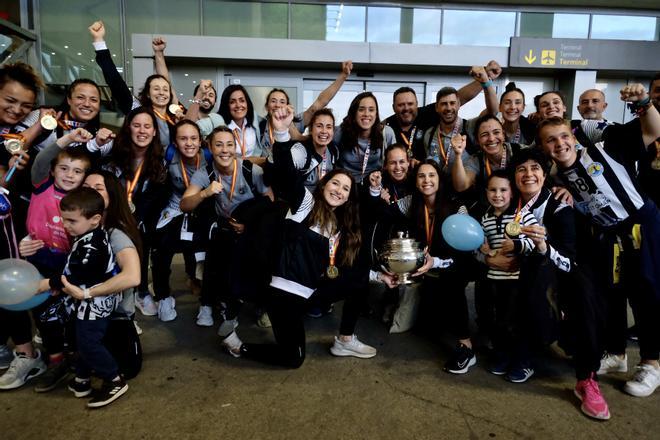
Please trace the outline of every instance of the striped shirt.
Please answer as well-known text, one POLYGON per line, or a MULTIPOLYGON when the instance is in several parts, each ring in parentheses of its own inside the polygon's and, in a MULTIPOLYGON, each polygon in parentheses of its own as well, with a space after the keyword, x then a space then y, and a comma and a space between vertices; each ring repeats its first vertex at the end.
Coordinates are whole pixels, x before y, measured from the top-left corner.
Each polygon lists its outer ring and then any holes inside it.
MULTIPOLYGON (((510 237, 505 235, 505 229, 506 225, 514 221, 516 217, 516 211, 512 210, 499 216, 495 215, 491 207, 482 218, 481 224, 489 246, 493 250, 501 249, 503 242, 510 237)), ((530 253, 534 250, 535 246, 531 239, 522 234, 518 238, 512 239, 514 243, 514 253, 521 255, 525 255, 530 253)), ((487 275, 488 279, 503 280, 514 280, 519 278, 519 271, 505 271, 489 267, 487 275)), ((530 211, 523 210, 520 217, 519 221, 522 226, 537 225, 538 221, 530 211)))
POLYGON ((604 142, 599 142, 577 152, 579 158, 572 166, 559 171, 558 175, 570 191, 574 199, 574 206, 579 212, 588 217, 596 224, 602 227, 612 227, 632 216, 644 205, 645 200, 634 172, 634 168, 630 165, 626 165, 612 157, 610 149, 606 147, 604 142))

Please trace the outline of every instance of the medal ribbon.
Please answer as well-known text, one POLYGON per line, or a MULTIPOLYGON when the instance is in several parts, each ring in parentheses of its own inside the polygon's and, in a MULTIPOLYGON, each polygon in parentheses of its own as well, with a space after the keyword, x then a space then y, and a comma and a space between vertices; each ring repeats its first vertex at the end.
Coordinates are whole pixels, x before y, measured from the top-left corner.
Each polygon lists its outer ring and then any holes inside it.
POLYGON ((425 222, 426 242, 429 252, 431 247, 432 241, 433 231, 435 220, 435 215, 431 221, 430 216, 427 206, 424 206, 425 222))
MULTIPOLYGON (((184 181, 184 185, 187 189, 189 185, 189 178, 186 169, 184 165, 183 157, 181 157, 180 166, 181 166, 182 176, 184 181)), ((196 161, 195 170, 199 169, 200 163, 200 157, 199 152, 196 157, 196 161)))
POLYGON ((510 142, 513 143, 520 143, 522 136, 521 130, 519 124, 510 142))
POLYGON ((244 159, 246 155, 246 150, 245 131, 247 130, 241 130, 242 136, 241 140, 239 140, 239 132, 238 134, 239 128, 234 128, 233 131, 234 136, 236 143, 238 143, 241 150, 241 158, 244 159))
POLYGON ((412 147, 414 140, 416 131, 416 127, 413 127, 410 132, 410 138, 407 137, 403 131, 403 129, 400 133, 400 135, 405 144, 406 144, 409 155, 412 153, 412 147))
POLYGON ((340 232, 339 232, 333 236, 329 237, 329 265, 330 267, 335 266, 335 258, 337 249, 339 244, 340 232))
POLYGON ((269 121, 267 124, 267 125, 270 144, 271 148, 274 144, 274 140, 273 129, 269 121))
POLYGON ((327 171, 327 167, 326 160, 327 149, 323 152, 321 164, 317 165, 317 172, 319 182, 322 178, 323 178, 327 171))
POLYGON ((658 140, 655 141, 656 153, 656 160, 660 161, 660 141, 658 140))
POLYGON ((235 190, 235 186, 237 177, 237 170, 238 168, 237 163, 237 159, 234 159, 231 187, 230 190, 229 197, 228 197, 231 202, 235 190))
MULTIPOLYGON (((366 169, 370 153, 370 141, 364 154, 362 166, 361 179, 363 179, 366 169)), ((360 150, 359 145, 358 145, 357 149, 360 150)))
POLYGON ((25 142, 25 137, 21 134, 2 133, 0 136, 6 139, 16 139, 22 142, 25 142))
POLYGON ((445 152, 444 145, 442 138, 440 129, 439 131, 438 129, 437 136, 438 147, 440 151, 443 158, 445 168, 447 166, 448 162, 448 152, 445 152))
POLYGON ((175 125, 174 121, 170 118, 168 114, 166 112, 164 115, 162 114, 158 111, 154 109, 153 110, 156 116, 160 119, 164 121, 170 125, 175 125))
POLYGON ((138 166, 133 179, 132 181, 127 182, 127 196, 129 203, 133 200, 132 199, 133 193, 138 183, 142 170, 144 162, 144 160, 142 160, 138 166))
MULTIPOLYGON (((507 157, 506 150, 506 146, 503 145, 502 156, 500 163, 500 169, 504 169, 506 166, 506 155, 507 157)), ((490 176, 491 172, 490 162, 487 156, 485 155, 484 154, 486 173, 487 171, 487 176, 490 176)))

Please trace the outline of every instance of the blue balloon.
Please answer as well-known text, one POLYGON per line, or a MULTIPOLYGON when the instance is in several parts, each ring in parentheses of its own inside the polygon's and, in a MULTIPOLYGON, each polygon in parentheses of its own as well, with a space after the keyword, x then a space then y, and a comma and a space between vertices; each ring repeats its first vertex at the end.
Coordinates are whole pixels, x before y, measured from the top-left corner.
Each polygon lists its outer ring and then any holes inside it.
POLYGON ((50 291, 36 294, 27 300, 17 304, 7 305, 0 305, 4 309, 12 311, 23 311, 31 309, 43 303, 47 300, 50 295, 50 291))
POLYGON ((448 244, 459 251, 472 251, 478 249, 484 242, 484 232, 479 222, 468 215, 464 214, 453 214, 445 219, 441 228, 443 237, 448 244))

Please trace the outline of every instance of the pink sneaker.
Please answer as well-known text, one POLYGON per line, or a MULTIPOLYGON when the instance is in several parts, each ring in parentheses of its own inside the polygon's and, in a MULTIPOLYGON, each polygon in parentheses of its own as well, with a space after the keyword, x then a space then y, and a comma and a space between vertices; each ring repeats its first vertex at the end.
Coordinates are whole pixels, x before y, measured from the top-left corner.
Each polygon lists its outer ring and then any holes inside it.
POLYGON ((574 390, 575 394, 582 402, 581 409, 584 414, 590 417, 601 420, 606 420, 610 419, 610 414, 608 405, 600 391, 598 383, 593 378, 593 373, 592 376, 586 380, 578 381, 574 390))

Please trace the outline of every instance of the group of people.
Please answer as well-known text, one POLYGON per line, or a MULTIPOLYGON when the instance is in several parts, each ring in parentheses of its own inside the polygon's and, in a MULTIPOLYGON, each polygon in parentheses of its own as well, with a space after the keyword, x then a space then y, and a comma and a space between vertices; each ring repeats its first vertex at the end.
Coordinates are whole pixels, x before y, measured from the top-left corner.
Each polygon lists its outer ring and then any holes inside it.
POLYGON ((187 106, 177 100, 164 58, 165 40, 153 39, 156 72, 135 97, 117 71, 105 42, 103 22, 90 25, 97 62, 125 120, 117 133, 100 126, 101 93, 97 84, 85 78, 73 81, 61 106, 35 108, 42 81, 30 66, 19 62, 0 67, 0 125, 4 147, 0 153, 2 258, 27 258, 44 277, 39 290, 52 292, 45 302, 29 311, 0 310, 0 367, 9 367, 0 378, 0 389, 15 389, 34 377, 36 392, 48 392, 64 382, 77 398, 92 396, 87 407, 103 407, 123 395, 142 363, 134 308, 165 323, 178 317, 169 284, 173 255, 183 253, 190 289, 200 291, 197 326, 214 326, 217 319, 222 346, 232 355, 291 368, 301 367, 305 358, 305 315, 326 313, 335 302, 344 300, 339 331, 329 352, 336 356, 374 357, 377 351, 355 336, 356 324, 366 308, 370 285, 384 285, 383 305, 393 333, 411 328, 420 302, 442 315, 441 325, 457 342, 444 367, 448 373, 465 374, 476 364, 465 290, 474 281, 479 330, 492 343, 486 368, 516 384, 532 378, 538 348, 557 342, 574 359, 577 380, 575 391, 585 415, 605 420, 611 416, 597 376, 626 370, 627 301, 635 314, 641 361, 623 389, 633 396, 649 396, 660 384, 660 334, 655 319, 660 318, 660 190, 660 74, 649 85, 631 84, 620 91, 636 118, 624 125, 604 120, 605 95, 597 89, 584 91, 577 106, 583 120, 566 120, 566 101, 560 91, 548 91, 535 98, 536 111, 525 117, 525 93, 510 82, 498 99, 494 82, 503 71, 495 61, 470 69, 471 80, 459 90, 447 86, 438 91, 435 103, 420 108, 414 90, 405 86, 393 93, 393 116, 381 121, 376 97, 369 92, 358 93, 341 121, 326 107, 350 75, 353 63, 345 61, 336 79, 305 112, 296 114, 284 89, 273 89, 266 97, 266 118, 259 117, 245 87, 233 84, 222 90, 216 114, 217 91, 210 80, 201 80, 187 106), (401 284, 398 276, 383 269, 373 252, 397 231, 404 231, 425 248, 424 264, 412 275, 412 284, 401 284), (487 238, 475 253, 452 249, 441 232, 444 219, 459 212, 479 220, 487 238), (242 342, 236 329, 244 303, 253 303, 260 325, 272 328, 276 343, 242 342), (461 119, 459 108, 483 92, 485 109, 477 119, 461 119), (33 345, 32 319, 37 327, 44 353, 33 345), (91 374, 103 379, 101 389, 91 389, 91 374))

